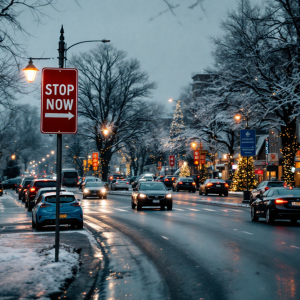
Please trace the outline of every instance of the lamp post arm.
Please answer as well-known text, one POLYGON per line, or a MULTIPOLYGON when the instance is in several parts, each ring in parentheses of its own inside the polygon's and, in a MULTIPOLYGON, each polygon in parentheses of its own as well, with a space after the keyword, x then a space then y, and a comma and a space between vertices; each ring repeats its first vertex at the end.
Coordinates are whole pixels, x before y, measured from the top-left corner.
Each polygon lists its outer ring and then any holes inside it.
POLYGON ((106 40, 104 39, 102 40, 94 40, 82 41, 74 44, 67 48, 66 51, 73 47, 73 46, 84 43, 93 42, 100 42, 105 43, 110 42, 110 40, 106 40))

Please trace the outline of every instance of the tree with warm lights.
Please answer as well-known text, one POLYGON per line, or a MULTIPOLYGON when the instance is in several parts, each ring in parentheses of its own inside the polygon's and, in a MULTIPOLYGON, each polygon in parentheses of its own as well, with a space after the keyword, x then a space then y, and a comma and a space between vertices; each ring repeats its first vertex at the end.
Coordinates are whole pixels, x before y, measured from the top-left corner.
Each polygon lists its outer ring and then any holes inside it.
POLYGON ((239 160, 238 164, 238 168, 234 174, 233 179, 231 186, 232 191, 239 191, 246 190, 247 186, 247 172, 248 174, 248 186, 249 190, 253 189, 256 186, 257 182, 255 175, 253 160, 253 157, 249 157, 248 160, 248 169, 247 166, 247 157, 241 157, 239 160))
POLYGON ((180 171, 179 176, 182 177, 189 177, 190 175, 190 170, 186 162, 185 161, 183 165, 180 169, 180 171))
POLYGON ((199 171, 199 182, 202 183, 207 179, 211 176, 210 175, 208 171, 207 166, 208 165, 204 164, 199 171))

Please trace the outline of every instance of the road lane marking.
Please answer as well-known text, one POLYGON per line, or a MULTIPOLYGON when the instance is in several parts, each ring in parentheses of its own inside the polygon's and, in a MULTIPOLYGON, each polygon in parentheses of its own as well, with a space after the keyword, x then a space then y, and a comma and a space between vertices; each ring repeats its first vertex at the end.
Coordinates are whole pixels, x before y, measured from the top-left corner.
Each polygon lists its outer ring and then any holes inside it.
POLYGON ((203 210, 212 211, 217 211, 212 209, 203 208, 203 210))
POLYGON ((176 210, 183 211, 183 209, 175 208, 172 209, 176 210))
POLYGON ((116 210, 126 212, 128 211, 123 209, 117 208, 113 208, 116 210))
POLYGON ((189 210, 194 211, 199 211, 201 210, 190 208, 189 209, 189 210))
POLYGON ((106 209, 99 209, 99 212, 111 213, 113 212, 106 209))
POLYGON ((253 235, 253 233, 245 232, 247 231, 241 231, 244 233, 249 235, 253 235))
POLYGON ((166 237, 164 236, 160 236, 163 238, 167 240, 170 240, 166 237))
POLYGON ((239 229, 234 229, 232 230, 237 231, 239 229))
POLYGON ((300 247, 295 246, 291 245, 291 248, 300 249, 300 247))
POLYGON ((101 231, 104 229, 100 226, 93 223, 89 222, 85 220, 84 222, 89 226, 96 230, 101 231))

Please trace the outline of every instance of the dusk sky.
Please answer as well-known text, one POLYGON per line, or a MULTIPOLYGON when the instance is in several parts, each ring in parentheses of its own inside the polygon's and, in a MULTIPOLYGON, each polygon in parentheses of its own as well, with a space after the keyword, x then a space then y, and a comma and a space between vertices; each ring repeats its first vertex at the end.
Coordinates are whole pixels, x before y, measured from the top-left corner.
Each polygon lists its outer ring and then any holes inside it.
MULTIPOLYGON (((168 98, 178 99, 181 89, 189 83, 193 74, 200 72, 212 63, 212 45, 209 40, 209 36, 215 36, 221 34, 220 21, 225 17, 228 10, 236 6, 236 0, 202 0, 202 9, 199 5, 193 9, 187 8, 197 1, 194 0, 177 0, 169 1, 175 5, 180 4, 175 10, 176 17, 170 11, 160 15, 167 7, 163 0, 90 0, 86 1, 78 0, 78 6, 74 0, 64 0, 57 3, 56 7, 58 11, 49 8, 45 10, 49 17, 43 18, 41 24, 34 23, 30 14, 22 13, 23 25, 33 37, 21 37, 22 43, 27 46, 28 55, 34 57, 56 57, 51 61, 34 61, 35 66, 40 70, 44 67, 57 67, 57 51, 60 27, 63 23, 65 31, 65 40, 69 46, 80 41, 95 39, 110 39, 114 47, 126 51, 129 58, 136 58, 141 62, 142 70, 147 71, 151 81, 157 82, 158 87, 153 94, 153 99, 158 102, 166 104, 167 109, 172 109, 172 105, 167 102, 168 98)), ((74 47, 68 52, 69 59, 72 54, 78 54, 93 48, 96 44, 88 43, 74 47)), ((39 105, 38 97, 25 97, 24 102, 29 102, 35 105, 39 105)), ((23 61, 25 66, 28 61, 23 61)), ((40 82, 40 77, 35 81, 40 82)))

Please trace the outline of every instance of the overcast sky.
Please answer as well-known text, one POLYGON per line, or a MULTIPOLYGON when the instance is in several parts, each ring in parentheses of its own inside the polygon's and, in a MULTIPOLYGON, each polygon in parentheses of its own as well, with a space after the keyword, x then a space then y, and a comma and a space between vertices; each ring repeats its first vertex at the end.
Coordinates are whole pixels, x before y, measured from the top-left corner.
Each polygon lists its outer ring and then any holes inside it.
MULTIPOLYGON (((126 51, 131 58, 136 58, 141 62, 142 70, 147 71, 151 81, 157 82, 158 87, 153 94, 154 100, 165 104, 170 110, 172 105, 167 102, 168 98, 178 99, 181 89, 189 83, 193 74, 200 72, 212 63, 211 51, 212 47, 208 37, 221 34, 220 21, 225 17, 228 10, 236 7, 236 0, 202 0, 202 9, 199 5, 193 9, 187 8, 197 0, 169 0, 174 4, 181 4, 176 10, 176 16, 169 12, 158 15, 168 7, 162 0, 78 0, 79 6, 72 0, 59 0, 56 6, 59 12, 47 7, 48 18, 44 18, 41 25, 34 23, 30 14, 23 14, 22 19, 24 26, 33 37, 20 37, 22 43, 26 45, 29 56, 36 57, 57 57, 57 51, 60 27, 63 23, 65 31, 65 40, 69 46, 79 41, 95 39, 110 39, 116 48, 126 51)), ((89 50, 95 46, 91 43, 76 46, 69 51, 68 56, 89 50)), ((58 63, 56 58, 54 61, 34 61, 35 66, 39 69, 46 67, 57 67, 58 63)), ((32 97, 27 97, 22 100, 39 106, 39 99, 32 97)))

